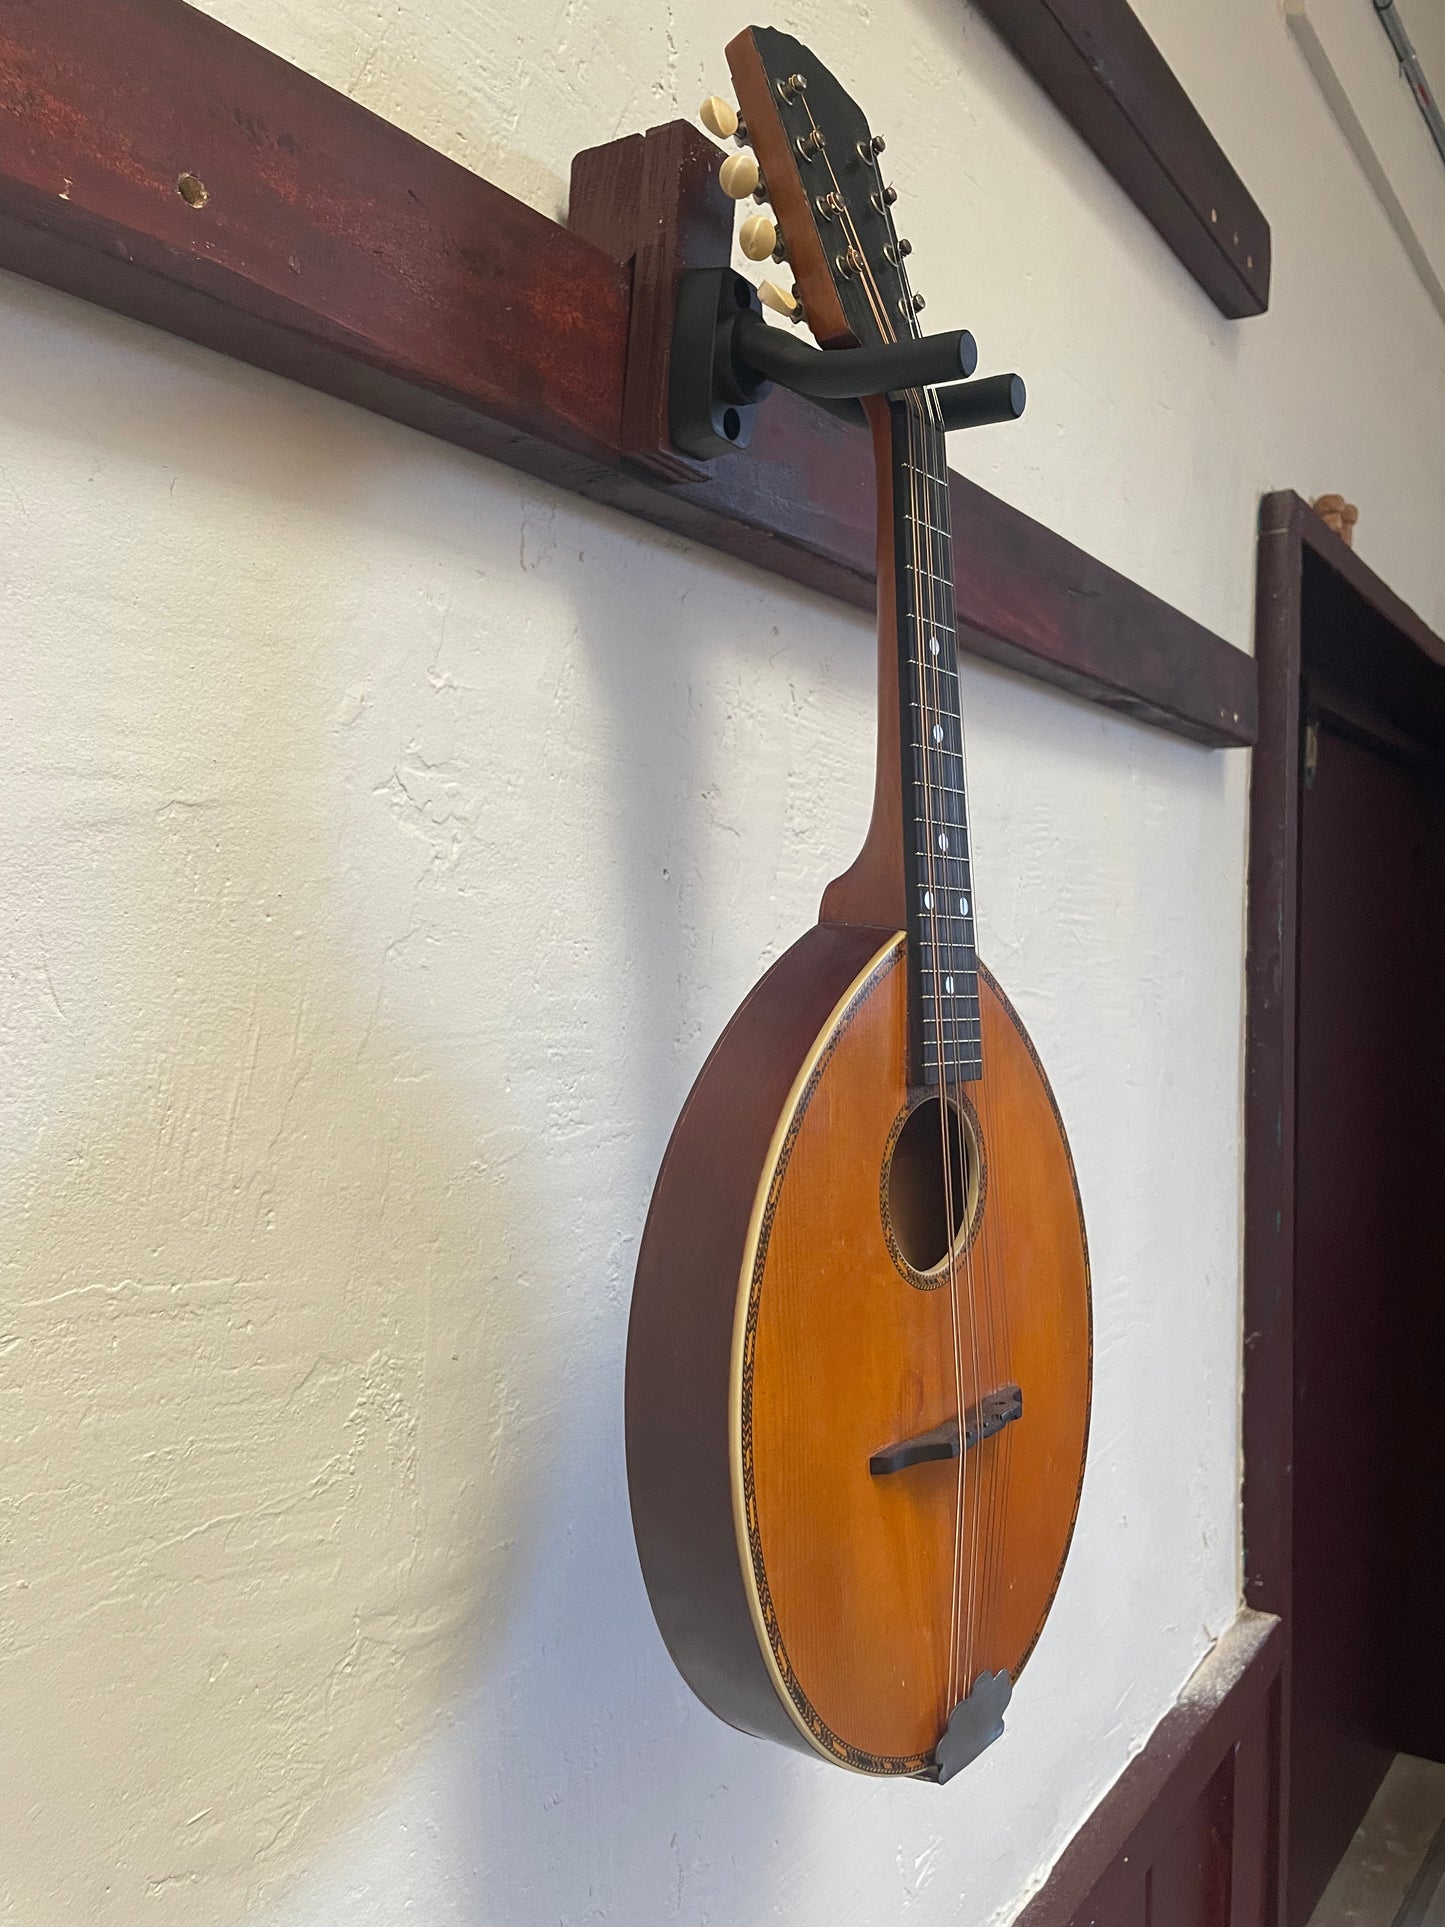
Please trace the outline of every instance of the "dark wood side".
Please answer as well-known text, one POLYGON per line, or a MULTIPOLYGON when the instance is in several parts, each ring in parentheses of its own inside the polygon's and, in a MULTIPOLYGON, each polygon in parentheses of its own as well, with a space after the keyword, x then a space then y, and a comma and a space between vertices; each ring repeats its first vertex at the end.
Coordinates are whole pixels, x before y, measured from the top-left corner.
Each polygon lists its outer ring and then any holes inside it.
POLYGON ((1136 1757, 1067 1847, 1040 1891, 1019 1916, 1015 1927, 1277 1927, 1278 1743, 1283 1636, 1277 1619, 1245 1610, 1240 1615, 1136 1757))
POLYGON ((1260 732, 1252 763, 1247 904, 1245 1077, 1243 1509, 1245 1599, 1256 1609, 1283 1614, 1289 1604, 1293 1444, 1293 1297, 1296 936, 1299 858, 1301 537, 1298 496, 1284 491, 1265 498, 1260 517, 1256 609, 1256 658, 1259 675, 1260 732))
POLYGON ((1127 0, 980 0, 978 4, 1062 112, 1224 315, 1237 319, 1264 312, 1269 303, 1270 233, 1267 221, 1127 0))
POLYGON ((631 267, 632 282, 620 455, 668 481, 706 480, 710 465, 679 452, 668 434, 668 400, 672 342, 671 329, 656 322, 674 313, 680 276, 689 269, 720 265, 730 257, 735 208, 717 181, 718 149, 697 127, 676 121, 584 151, 573 159, 568 226, 631 267))
POLYGON ((744 1730, 810 1751, 775 1691, 759 1646, 740 1570, 732 1497, 728 1392, 737 1301, 747 1229, 771 1138, 799 1069, 837 1003, 891 933, 819 924, 785 953, 743 1002, 702 1068, 674 1129, 658 1178, 639 1253, 629 1325, 625 1396, 628 1475, 635 1537, 653 1611, 675 1664, 699 1697, 726 1721, 744 1730))
MULTIPOLYGON (((673 126, 581 158, 571 228, 563 228, 179 0, 0 0, 0 265, 450 440, 864 608, 873 604, 874 520, 867 438, 785 394, 768 402, 751 450, 697 473, 660 440, 672 280, 683 263, 723 257, 727 223, 708 178, 716 155, 694 130, 673 126)), ((968 567, 959 585, 966 646, 1020 671, 1207 744, 1253 740, 1253 663, 1239 650, 979 489, 957 480, 955 514, 968 567)))

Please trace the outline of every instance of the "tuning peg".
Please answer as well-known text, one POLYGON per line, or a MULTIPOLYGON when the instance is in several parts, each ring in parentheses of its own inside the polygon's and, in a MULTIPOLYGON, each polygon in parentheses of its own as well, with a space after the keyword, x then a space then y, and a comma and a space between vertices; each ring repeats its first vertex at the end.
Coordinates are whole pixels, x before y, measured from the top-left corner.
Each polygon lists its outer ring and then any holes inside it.
POLYGON ((727 195, 736 200, 744 199, 759 187, 760 171, 755 157, 750 152, 740 152, 729 156, 722 163, 719 170, 720 184, 727 195))
POLYGON ((762 304, 775 312, 796 323, 803 319, 802 307, 796 296, 768 278, 759 284, 758 292, 762 304))
POLYGON ((699 112, 699 118, 706 130, 719 139, 727 139, 736 133, 739 123, 739 116, 731 104, 724 98, 716 95, 710 95, 702 102, 699 112))
POLYGON ((751 261, 761 261, 773 255, 778 246, 778 231, 773 221, 762 214, 753 214, 743 221, 739 235, 739 243, 743 254, 751 261))

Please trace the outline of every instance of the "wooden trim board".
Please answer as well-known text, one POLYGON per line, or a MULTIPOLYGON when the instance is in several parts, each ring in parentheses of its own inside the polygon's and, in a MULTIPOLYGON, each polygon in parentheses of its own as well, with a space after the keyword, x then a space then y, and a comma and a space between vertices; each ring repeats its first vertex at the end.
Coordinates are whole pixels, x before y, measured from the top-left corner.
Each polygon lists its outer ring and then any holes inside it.
POLYGON ((1110 173, 1224 315, 1237 319, 1265 312, 1269 300, 1271 239, 1267 221, 1127 0, 977 0, 983 12, 1110 173))
MULTIPOLYGON (((180 0, 0 0, 0 265, 484 454, 860 607, 873 605, 874 540, 871 466, 864 436, 785 394, 767 403, 752 449, 694 473, 658 445, 654 389, 673 267, 717 245, 702 170, 717 156, 694 130, 663 129, 611 145, 612 189, 582 160, 573 227, 563 228, 180 0), (682 252, 655 243, 670 223, 682 252)), ((1254 739, 1254 665, 1245 653, 957 474, 952 478, 962 644, 978 655, 1205 745, 1234 746, 1254 739)))
POLYGON ((1245 1610, 1221 1638, 1141 1750, 1070 1842, 1040 1891, 1018 1916, 1014 1927, 1175 1927, 1180 1917, 1217 1927, 1276 1927, 1278 1916, 1278 1736, 1283 1637, 1278 1619, 1245 1610), (1197 1841, 1202 1830, 1213 1848, 1212 1864, 1198 1866, 1197 1841))

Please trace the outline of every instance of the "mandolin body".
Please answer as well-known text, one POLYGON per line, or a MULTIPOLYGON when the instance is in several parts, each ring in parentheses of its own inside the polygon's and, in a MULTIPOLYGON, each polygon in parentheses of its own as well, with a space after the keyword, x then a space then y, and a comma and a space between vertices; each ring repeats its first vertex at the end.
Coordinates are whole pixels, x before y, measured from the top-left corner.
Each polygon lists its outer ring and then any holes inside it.
POLYGON ((627 1353, 627 1453, 635 1533, 651 1603, 672 1657, 698 1696, 730 1724, 870 1774, 925 1774, 955 1704, 982 1674, 1018 1675, 1037 1639, 1060 1579, 1082 1483, 1091 1389, 1091 1310, 1086 1243, 1072 1161, 1053 1095, 1019 1020, 987 972, 979 971, 984 1074, 956 1094, 962 1138, 951 1221, 914 1195, 906 1149, 928 1126, 938 1167, 938 1093, 908 1086, 906 937, 881 929, 822 922, 791 948, 751 993, 706 1061, 677 1124, 658 1178, 639 1257, 627 1353), (1002 1386, 1019 1388, 1021 1416, 962 1453, 879 1474, 869 1460, 975 1409, 1002 1386))

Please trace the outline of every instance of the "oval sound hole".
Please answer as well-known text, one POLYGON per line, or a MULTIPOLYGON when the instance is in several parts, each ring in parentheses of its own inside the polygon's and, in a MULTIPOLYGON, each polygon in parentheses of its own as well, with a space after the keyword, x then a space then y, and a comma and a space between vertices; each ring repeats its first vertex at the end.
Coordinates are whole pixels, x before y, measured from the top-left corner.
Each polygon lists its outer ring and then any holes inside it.
POLYGON ((888 1174, 887 1199, 893 1237, 904 1260, 915 1270, 926 1273, 938 1269, 967 1232, 977 1203, 979 1158, 971 1124, 951 1102, 945 1109, 937 1097, 923 1100, 910 1114, 896 1140, 888 1174), (942 1113, 948 1122, 946 1159, 942 1113))

